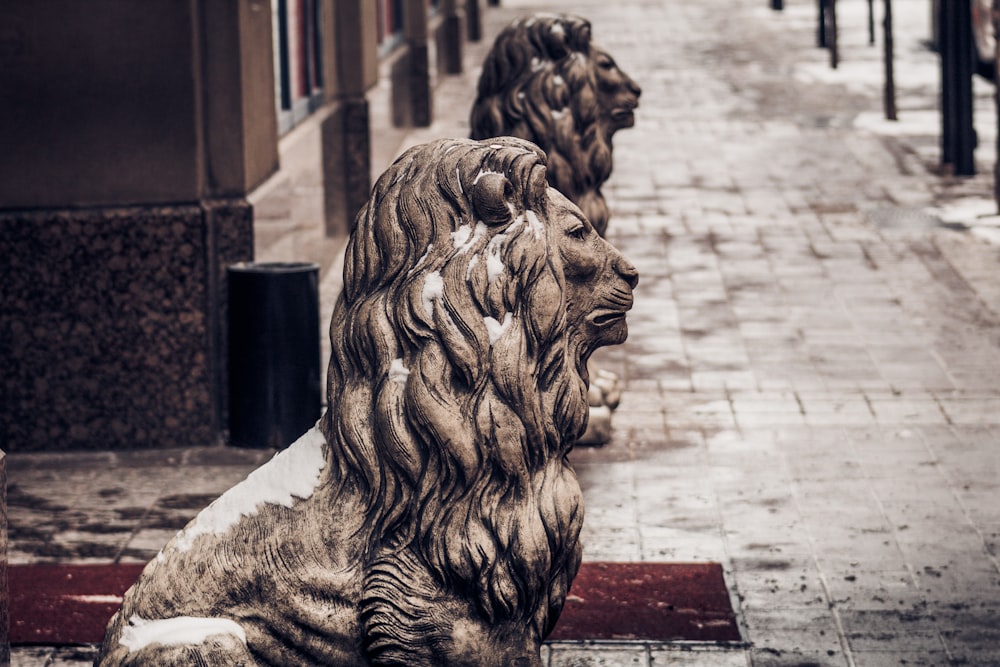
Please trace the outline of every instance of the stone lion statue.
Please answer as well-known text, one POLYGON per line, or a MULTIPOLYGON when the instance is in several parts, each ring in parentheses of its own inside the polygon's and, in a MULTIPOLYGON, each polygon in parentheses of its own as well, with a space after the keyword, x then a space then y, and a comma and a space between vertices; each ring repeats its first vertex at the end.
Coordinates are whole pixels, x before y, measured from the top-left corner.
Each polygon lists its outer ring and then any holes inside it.
POLYGON ((517 20, 500 32, 485 59, 471 116, 471 135, 475 140, 504 135, 521 137, 534 142, 548 154, 548 182, 579 206, 602 237, 607 227, 609 212, 600 188, 612 172, 612 137, 618 130, 632 126, 641 88, 619 68, 609 54, 591 42, 591 25, 586 19, 570 15, 538 15, 517 20))
POLYGON ((332 318, 327 410, 315 427, 201 512, 148 564, 109 624, 98 665, 513 665, 540 666, 540 644, 556 623, 581 559, 582 494, 566 455, 587 424, 587 358, 600 346, 624 342, 636 273, 632 265, 598 235, 579 209, 546 184, 545 154, 529 142, 506 137, 489 141, 444 140, 410 149, 382 175, 358 218, 346 251, 343 291, 332 318))

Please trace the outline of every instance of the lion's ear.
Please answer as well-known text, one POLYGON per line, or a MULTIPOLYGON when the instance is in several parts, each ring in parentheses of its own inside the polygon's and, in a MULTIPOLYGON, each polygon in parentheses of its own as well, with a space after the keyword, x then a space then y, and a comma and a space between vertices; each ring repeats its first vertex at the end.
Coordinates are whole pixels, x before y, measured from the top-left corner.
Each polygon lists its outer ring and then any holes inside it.
POLYGON ((529 176, 528 197, 529 207, 536 211, 544 211, 547 209, 548 191, 547 171, 545 166, 540 165, 536 165, 532 170, 529 176))
POLYGON ((591 40, 591 27, 590 22, 577 16, 572 29, 574 47, 578 50, 586 52, 589 48, 591 40))
POLYGON ((513 184, 501 173, 485 173, 477 177, 471 189, 470 198, 473 210, 476 216, 486 224, 492 226, 508 223, 513 219, 514 206, 512 200, 514 191, 513 184))

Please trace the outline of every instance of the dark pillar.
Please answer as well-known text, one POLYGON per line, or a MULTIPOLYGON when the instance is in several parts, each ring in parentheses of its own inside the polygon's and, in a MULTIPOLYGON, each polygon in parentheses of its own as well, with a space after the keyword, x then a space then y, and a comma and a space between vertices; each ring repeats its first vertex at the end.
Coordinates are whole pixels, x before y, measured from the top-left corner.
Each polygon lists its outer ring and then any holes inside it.
POLYGON ((51 0, 45 3, 8 3, 0 11, 9 44, 0 52, 0 89, 8 92, 0 109, 0 145, 5 146, 0 166, 0 285, 0 355, 6 362, 0 385, 0 439, 10 451, 101 448, 145 448, 211 444, 221 440, 225 408, 225 265, 253 258, 252 213, 244 195, 278 168, 270 13, 267 2, 218 3, 213 0, 150 0, 143 2, 51 0))
POLYGON ((875 45, 875 31, 874 8, 874 0, 867 0, 868 8, 868 23, 869 45, 875 45))
POLYGON ((973 103, 972 78, 974 70, 970 0, 950 0, 939 4, 939 12, 942 95, 942 164, 950 166, 955 175, 975 175, 974 150, 976 141, 973 120, 973 103))
POLYGON ((771 9, 779 11, 783 10, 783 0, 771 0, 770 5, 771 9))
POLYGON ((321 122, 326 232, 328 236, 343 235, 350 231, 357 211, 366 202, 370 192, 370 116, 366 93, 377 81, 377 31, 374 4, 367 0, 324 0, 324 33, 333 37, 324 41, 324 69, 335 73, 325 91, 327 101, 332 103, 330 112, 321 122))
POLYGON ((229 320, 231 333, 229 342, 230 442, 237 446, 285 448, 316 423, 321 413, 321 398, 319 322, 319 265, 299 261, 295 263, 240 263, 229 267, 229 320))
POLYGON ((826 8, 829 0, 817 0, 818 10, 817 16, 818 20, 817 31, 817 45, 821 48, 827 48, 826 8))
POLYGON ((391 69, 393 124, 402 127, 425 127, 430 125, 432 117, 432 102, 430 86, 429 57, 427 37, 427 10, 423 0, 403 0, 403 38, 404 44, 391 69))
POLYGON ((482 36, 482 21, 479 0, 466 0, 466 10, 467 36, 470 42, 479 42, 482 36))
POLYGON ((371 188, 369 104, 364 95, 344 98, 321 123, 323 149, 324 199, 326 219, 326 232, 328 236, 345 235, 353 229, 354 219, 359 209, 367 202, 371 188))
POLYGON ((884 107, 886 120, 897 120, 897 114, 894 75, 894 53, 892 7, 891 0, 884 0, 884 6, 885 12, 883 25, 884 31, 884 52, 885 68, 884 107))
POLYGON ((443 0, 439 9, 441 17, 436 36, 437 64, 439 73, 452 74, 460 74, 463 68, 462 59, 463 36, 462 29, 462 18, 457 7, 457 0, 443 0))
POLYGON ((837 17, 836 4, 837 0, 826 0, 827 6, 827 22, 826 20, 828 34, 827 39, 827 43, 830 53, 830 64, 831 68, 836 69, 839 64, 839 53, 837 17))

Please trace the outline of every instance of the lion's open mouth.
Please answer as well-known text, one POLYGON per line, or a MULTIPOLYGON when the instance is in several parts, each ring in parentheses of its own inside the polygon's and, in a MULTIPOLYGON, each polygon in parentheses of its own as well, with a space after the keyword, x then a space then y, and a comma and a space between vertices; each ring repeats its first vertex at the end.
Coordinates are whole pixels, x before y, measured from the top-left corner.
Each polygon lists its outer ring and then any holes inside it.
POLYGON ((595 312, 590 319, 593 324, 599 327, 602 327, 618 321, 624 320, 626 316, 626 312, 623 310, 601 310, 595 312))

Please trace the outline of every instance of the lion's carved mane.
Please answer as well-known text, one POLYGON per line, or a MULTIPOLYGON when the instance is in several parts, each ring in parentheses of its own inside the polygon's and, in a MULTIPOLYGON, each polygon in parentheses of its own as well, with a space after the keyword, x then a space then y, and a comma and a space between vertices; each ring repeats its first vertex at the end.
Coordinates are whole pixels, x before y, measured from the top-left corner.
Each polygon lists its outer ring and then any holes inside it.
POLYGON ((152 560, 109 625, 99 665, 217 664, 222 665, 540 665, 539 644, 554 626, 581 559, 582 494, 566 455, 587 424, 587 360, 596 346, 623 342, 636 272, 545 179, 545 155, 534 145, 512 137, 486 141, 444 140, 410 149, 383 174, 358 217, 346 251, 343 289, 332 318, 327 412, 313 429, 203 511, 152 560), (165 647, 163 636, 184 639, 165 647))
POLYGON ((539 15, 516 20, 499 34, 484 61, 470 120, 472 139, 509 135, 531 140, 548 154, 548 181, 582 209, 600 235, 605 235, 609 214, 601 188, 612 172, 612 135, 620 129, 631 126, 641 89, 630 77, 620 70, 609 55, 591 41, 591 25, 586 19, 572 15, 539 15))
POLYGON ((406 651, 400 621, 418 613, 410 601, 424 599, 426 580, 412 572, 426 566, 446 590, 468 590, 487 623, 513 621, 530 624, 540 637, 548 633, 579 564, 578 536, 582 520, 575 478, 562 461, 586 420, 585 381, 567 338, 561 268, 543 240, 547 229, 536 219, 546 211, 543 157, 520 142, 499 139, 495 144, 440 142, 427 156, 404 155, 376 185, 371 204, 360 216, 348 251, 343 296, 334 317, 328 393, 330 409, 322 423, 343 480, 353 479, 364 491, 371 531, 382 533, 369 557, 375 565, 361 604, 372 653, 406 651))

